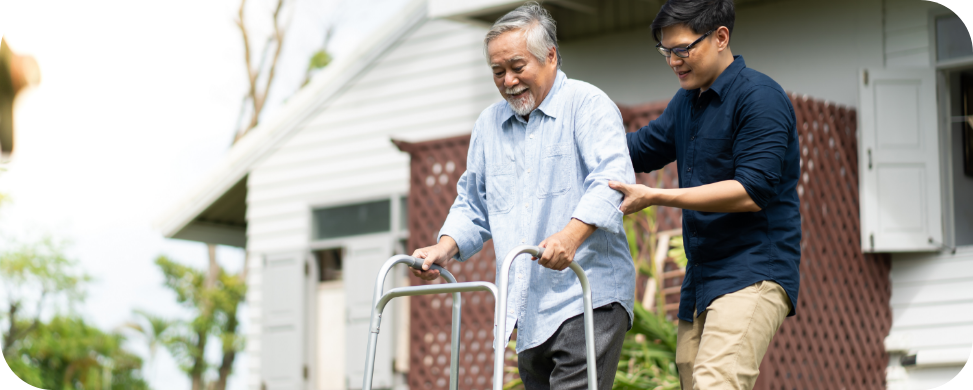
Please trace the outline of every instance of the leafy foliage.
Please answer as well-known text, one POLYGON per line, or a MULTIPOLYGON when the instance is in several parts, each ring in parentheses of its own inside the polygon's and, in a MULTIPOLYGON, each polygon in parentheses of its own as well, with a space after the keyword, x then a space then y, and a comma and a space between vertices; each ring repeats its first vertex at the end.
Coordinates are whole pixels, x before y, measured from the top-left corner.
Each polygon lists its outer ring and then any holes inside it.
POLYGON ((45 308, 53 302, 65 302, 71 305, 84 299, 84 286, 91 278, 79 270, 75 261, 64 255, 65 244, 47 236, 36 242, 19 245, 10 250, 0 254, 0 278, 3 282, 6 304, 4 315, 5 328, 2 341, 4 354, 12 352, 14 345, 41 324, 41 316, 45 308))
POLYGON ((618 368, 616 374, 613 389, 650 389, 667 390, 679 388, 679 381, 674 362, 676 346, 676 329, 674 324, 665 318, 665 313, 654 313, 643 308, 641 304, 635 304, 633 327, 626 335, 618 368))
MULTIPOLYGON (((676 347, 676 325, 666 317, 662 295, 657 293, 655 308, 659 308, 658 313, 645 309, 641 302, 635 302, 633 313, 633 326, 626 335, 618 368, 612 389, 634 390, 639 389, 666 390, 677 390, 680 386, 677 371, 674 363, 676 347)), ((624 224, 630 251, 638 273, 653 278, 661 278, 661 275, 655 275, 654 257, 659 238, 657 234, 656 207, 653 206, 625 217, 624 224)), ((670 238, 667 255, 675 260, 683 268, 687 262, 681 235, 670 238)), ((504 390, 522 390, 524 387, 516 367, 506 367, 507 372, 515 374, 512 380, 504 384, 504 390)), ((515 341, 511 341, 507 348, 515 349, 515 341)), ((517 361, 515 354, 510 360, 517 361)))
POLYGON ((314 53, 310 59, 309 62, 308 70, 314 70, 321 69, 325 67, 330 63, 332 59, 330 55, 326 50, 322 48, 314 53))
MULTIPOLYGON (((654 296, 656 312, 645 309, 641 302, 635 302, 633 313, 633 326, 626 335, 613 389, 648 389, 667 390, 679 388, 679 380, 674 362, 676 347, 676 325, 666 317, 664 299, 661 293, 654 296)), ((658 244, 656 213, 657 207, 653 206, 625 217, 625 227, 633 259, 640 273, 656 280, 661 286, 661 275, 657 275, 652 263, 663 259, 655 259, 655 249, 658 244)), ((681 235, 669 239, 667 256, 673 258, 677 264, 684 267, 687 261, 681 235)))
POLYGON ((155 261, 163 273, 166 286, 175 293, 177 302, 193 312, 193 318, 187 321, 173 321, 165 323, 165 329, 156 336, 176 360, 180 367, 191 379, 194 389, 206 388, 204 375, 215 367, 218 371, 218 379, 209 386, 222 390, 231 371, 234 358, 243 348, 243 339, 239 333, 238 306, 245 299, 246 287, 243 275, 228 274, 219 266, 207 272, 181 264, 161 255, 155 261), (219 364, 214 364, 206 360, 205 352, 212 336, 220 340, 223 358, 219 364))
POLYGON ((141 375, 142 360, 137 356, 123 349, 124 336, 116 333, 106 333, 76 317, 56 316, 46 323, 41 323, 15 344, 12 353, 5 355, 5 359, 15 373, 24 381, 36 387, 47 389, 111 389, 116 390, 149 389, 141 375))
POLYGON ((5 292, 4 310, 3 355, 6 362, 17 376, 33 386, 48 389, 148 389, 147 385, 141 376, 142 359, 121 348, 125 338, 116 332, 106 332, 88 324, 75 314, 65 314, 56 307, 50 320, 45 321, 41 315, 50 309, 51 302, 64 302, 71 304, 83 301, 85 294, 85 285, 91 278, 77 268, 77 262, 64 255, 65 244, 45 237, 36 243, 24 244, 0 255, 0 276, 5 292))

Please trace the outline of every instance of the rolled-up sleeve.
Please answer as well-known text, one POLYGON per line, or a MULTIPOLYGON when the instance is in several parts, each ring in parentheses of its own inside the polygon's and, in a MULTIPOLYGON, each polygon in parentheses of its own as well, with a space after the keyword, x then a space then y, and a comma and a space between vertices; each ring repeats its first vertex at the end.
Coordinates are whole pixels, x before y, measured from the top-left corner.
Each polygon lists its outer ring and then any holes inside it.
POLYGON ((635 180, 620 112, 615 104, 603 94, 597 94, 590 97, 576 114, 576 133, 578 150, 588 173, 583 182, 584 192, 572 215, 575 219, 612 233, 623 232, 622 212, 618 209, 623 195, 608 186, 608 181, 612 180, 632 184, 635 180))
POLYGON ((784 157, 788 145, 790 134, 789 129, 794 127, 796 120, 789 99, 779 91, 771 87, 757 86, 749 94, 744 97, 739 119, 740 123, 733 146, 734 172, 734 179, 742 185, 755 204, 763 210, 778 195, 778 185, 781 180, 784 157))
POLYGON ((457 183, 457 196, 437 237, 437 242, 445 235, 450 236, 457 244, 459 252, 455 258, 460 261, 465 261, 483 249, 484 243, 492 238, 488 216, 488 209, 486 203, 486 192, 484 176, 484 152, 481 144, 478 140, 476 126, 471 135, 470 147, 467 158, 467 169, 461 176, 457 183))
MULTIPOLYGON (((674 130, 668 113, 671 109, 667 108, 659 117, 635 132, 626 134, 627 143, 633 167, 636 172, 650 172, 662 168, 676 159, 674 136, 674 130)), ((669 102, 670 108, 676 99, 669 102)))

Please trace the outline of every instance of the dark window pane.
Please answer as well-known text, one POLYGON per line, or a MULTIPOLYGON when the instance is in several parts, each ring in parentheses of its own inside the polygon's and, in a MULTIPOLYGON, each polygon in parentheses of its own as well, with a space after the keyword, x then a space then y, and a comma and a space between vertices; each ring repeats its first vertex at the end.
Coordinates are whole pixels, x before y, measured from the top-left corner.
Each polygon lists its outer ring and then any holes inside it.
POLYGON ((313 210, 315 229, 315 239, 325 239, 389 231, 391 223, 390 199, 380 201, 322 209, 313 210))
POLYGON ((400 197, 400 223, 399 230, 408 230, 408 197, 400 197))
POLYGON ((954 15, 953 16, 938 18, 936 22, 937 50, 937 59, 940 61, 969 56, 973 56, 973 45, 969 31, 960 18, 954 15))
POLYGON ((320 282, 336 280, 342 280, 342 248, 336 248, 334 249, 330 249, 315 251, 314 254, 318 260, 319 278, 320 282))

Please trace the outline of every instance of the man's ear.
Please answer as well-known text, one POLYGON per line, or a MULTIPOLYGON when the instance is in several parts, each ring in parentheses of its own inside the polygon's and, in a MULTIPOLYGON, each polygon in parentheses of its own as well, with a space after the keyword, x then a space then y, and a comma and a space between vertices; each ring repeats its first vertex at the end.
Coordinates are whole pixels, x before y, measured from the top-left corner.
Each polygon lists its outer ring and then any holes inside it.
POLYGON ((728 28, 724 26, 719 26, 715 33, 718 46, 718 51, 721 51, 729 47, 730 33, 728 28))
POLYGON ((547 56, 547 62, 548 64, 553 63, 556 65, 557 61, 557 50, 555 47, 551 47, 547 56))

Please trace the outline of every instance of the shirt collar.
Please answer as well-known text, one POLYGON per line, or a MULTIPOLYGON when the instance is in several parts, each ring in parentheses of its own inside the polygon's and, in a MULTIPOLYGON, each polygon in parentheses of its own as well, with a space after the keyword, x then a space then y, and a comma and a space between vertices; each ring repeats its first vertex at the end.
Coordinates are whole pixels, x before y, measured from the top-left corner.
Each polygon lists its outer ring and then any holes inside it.
MULTIPOLYGON (((554 118, 557 118, 560 114, 562 106, 558 93, 567 79, 566 75, 559 69, 558 70, 553 85, 545 98, 536 110, 540 110, 544 114, 554 118)), ((514 112, 507 102, 504 107, 501 123, 503 123, 515 116, 514 112)))
MULTIPOLYGON (((714 92, 721 100, 737 76, 746 66, 745 62, 742 55, 734 55, 734 61, 721 73, 710 87, 709 90, 714 92)), ((699 94, 699 89, 684 92, 688 95, 691 96, 699 94)))

